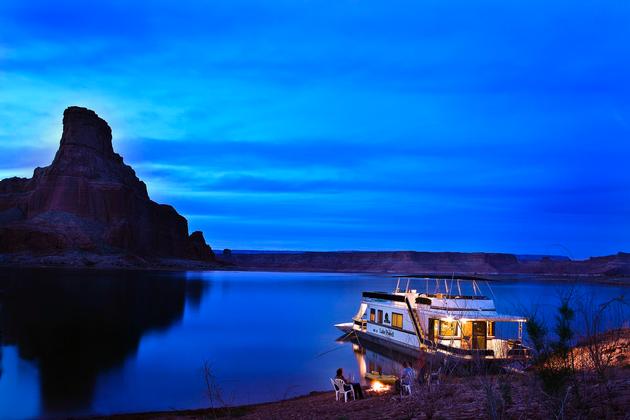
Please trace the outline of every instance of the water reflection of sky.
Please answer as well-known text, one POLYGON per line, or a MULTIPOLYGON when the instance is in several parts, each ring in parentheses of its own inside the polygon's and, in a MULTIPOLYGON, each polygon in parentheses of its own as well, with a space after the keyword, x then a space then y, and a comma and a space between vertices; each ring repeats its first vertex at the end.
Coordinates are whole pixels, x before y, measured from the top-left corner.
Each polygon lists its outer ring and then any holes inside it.
MULTIPOLYGON (((34 324, 8 318, 4 307, 2 326, 9 334, 3 334, 3 372, 0 378, 0 417, 21 417, 53 412, 80 413, 104 413, 151 410, 168 410, 208 406, 202 368, 208 362, 226 404, 241 404, 272 400, 330 388, 329 379, 338 367, 343 367, 347 375, 359 376, 357 361, 351 345, 335 343, 341 333, 332 324, 347 321, 356 313, 362 290, 392 290, 396 283, 391 277, 374 275, 295 273, 211 272, 207 273, 130 273, 97 279, 90 285, 67 278, 47 279, 48 284, 64 285, 53 289, 37 282, 33 284, 71 307, 82 299, 93 304, 81 307, 83 319, 100 330, 96 338, 86 334, 82 327, 75 332, 81 340, 70 341, 69 345, 81 348, 85 354, 69 349, 67 361, 62 350, 57 358, 52 359, 39 355, 31 337, 55 340, 55 336, 43 333, 34 324), (66 385, 54 375, 73 366, 92 368, 94 379, 91 394, 77 396, 51 393, 49 384, 66 385), (98 346, 85 345, 85 341, 99 344, 103 334, 109 343, 101 353, 98 346), (16 344, 23 350, 22 359, 17 356, 16 344), (120 355, 112 359, 112 350, 120 355)), ((541 312, 551 320, 561 290, 568 290, 565 283, 518 282, 514 283, 491 283, 499 311, 509 313, 538 304, 541 312)), ((624 287, 579 284, 575 291, 604 300, 627 291, 624 287)), ((36 319, 45 328, 53 321, 56 329, 69 319, 55 313, 59 307, 53 305, 39 315, 49 318, 36 319)), ((76 391, 75 384, 66 388, 69 395, 76 391)), ((72 374, 66 380, 81 380, 81 376, 72 374)), ((63 343, 56 342, 54 347, 63 350, 63 343)), ((19 318, 26 314, 13 309, 19 318)), ((7 287, 5 275, 0 286, 7 287)))
POLYGON ((28 418, 37 416, 39 412, 39 392, 38 375, 36 367, 31 363, 21 360, 18 356, 16 347, 12 346, 5 346, 0 349, 2 353, 2 376, 0 379, 0 413, 2 418, 7 419, 13 419, 28 418))

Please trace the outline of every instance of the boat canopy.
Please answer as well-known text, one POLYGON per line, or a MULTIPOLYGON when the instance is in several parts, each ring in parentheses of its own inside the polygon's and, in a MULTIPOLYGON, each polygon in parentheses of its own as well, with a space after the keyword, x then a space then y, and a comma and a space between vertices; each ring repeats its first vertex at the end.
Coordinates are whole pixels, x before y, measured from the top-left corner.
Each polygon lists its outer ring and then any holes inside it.
POLYGON ((354 319, 361 319, 365 313, 368 305, 366 304, 368 303, 361 303, 360 307, 356 315, 355 315, 354 319))
MULTIPOLYGON (((449 316, 447 317, 456 320, 466 319, 475 320, 483 320, 499 322, 527 322, 527 318, 523 318, 522 316, 510 315, 477 311, 467 311, 463 312, 459 312, 447 315, 449 316)), ((445 316, 440 319, 446 318, 445 316)))
POLYGON ((440 319, 450 318, 448 319, 459 320, 466 319, 475 320, 477 319, 482 320, 486 320, 500 322, 527 322, 527 319, 521 316, 517 316, 504 314, 500 314, 495 312, 480 311, 471 311, 459 311, 455 313, 449 313, 446 317, 442 315, 440 319))
POLYGON ((406 275, 395 275, 391 277, 405 279, 405 278, 412 279, 421 279, 458 280, 481 281, 488 281, 488 279, 486 278, 475 276, 466 275, 446 274, 410 274, 406 275))

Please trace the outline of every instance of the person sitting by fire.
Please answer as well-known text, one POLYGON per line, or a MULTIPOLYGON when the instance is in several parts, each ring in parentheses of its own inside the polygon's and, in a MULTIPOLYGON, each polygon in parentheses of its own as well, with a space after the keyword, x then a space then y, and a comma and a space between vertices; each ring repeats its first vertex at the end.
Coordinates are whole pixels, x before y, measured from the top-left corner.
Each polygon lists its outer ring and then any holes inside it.
POLYGON ((410 362, 404 361, 403 364, 403 368, 401 372, 400 377, 395 383, 397 392, 401 392, 402 385, 407 385, 412 386, 416 379, 416 373, 410 362))
POLYGON ((343 370, 342 368, 338 368, 336 372, 335 380, 336 379, 340 379, 344 381, 346 387, 352 387, 354 390, 355 397, 359 399, 363 399, 364 397, 361 386, 359 383, 353 383, 347 380, 343 375, 343 370))
POLYGON ((402 383, 405 384, 410 385, 414 383, 416 379, 416 373, 412 366, 410 362, 405 362, 403 366, 404 366, 404 368, 402 372, 401 379, 402 383))

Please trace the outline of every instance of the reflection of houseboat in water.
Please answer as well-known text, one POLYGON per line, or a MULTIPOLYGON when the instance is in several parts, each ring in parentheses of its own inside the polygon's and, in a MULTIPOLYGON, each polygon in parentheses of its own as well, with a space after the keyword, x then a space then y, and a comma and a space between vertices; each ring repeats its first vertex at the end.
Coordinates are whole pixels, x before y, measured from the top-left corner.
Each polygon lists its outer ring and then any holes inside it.
POLYGON ((497 313, 493 299, 481 294, 478 282, 486 280, 474 277, 429 276, 401 276, 393 293, 379 292, 364 292, 360 308, 351 323, 336 324, 338 328, 347 333, 354 333, 357 337, 415 356, 421 351, 441 353, 465 359, 478 359, 506 360, 524 358, 528 352, 522 344, 522 324, 527 321, 524 317, 501 314, 497 313), (517 339, 500 338, 496 335, 496 323, 517 323, 517 339), (412 278, 425 280, 427 291, 422 293, 408 287, 412 278), (462 294, 462 280, 472 287, 472 294, 462 294), (407 287, 403 290, 399 288, 401 279, 407 279, 407 287), (429 282, 433 291, 429 294, 429 282))
POLYGON ((372 348, 367 347, 363 347, 358 344, 353 342, 353 351, 357 361, 360 378, 361 383, 365 385, 373 383, 373 381, 378 381, 386 385, 392 385, 398 377, 396 375, 400 373, 402 369, 402 363, 392 358, 390 358, 376 351, 372 348), (392 381, 383 378, 387 378, 391 377, 392 381))
POLYGON ((360 340, 355 336, 346 334, 339 338, 337 342, 350 342, 352 345, 352 350, 357 362, 360 378, 360 382, 364 385, 370 385, 377 381, 385 385, 393 385, 403 368, 403 363, 409 360, 409 355, 383 346, 367 340, 360 340))

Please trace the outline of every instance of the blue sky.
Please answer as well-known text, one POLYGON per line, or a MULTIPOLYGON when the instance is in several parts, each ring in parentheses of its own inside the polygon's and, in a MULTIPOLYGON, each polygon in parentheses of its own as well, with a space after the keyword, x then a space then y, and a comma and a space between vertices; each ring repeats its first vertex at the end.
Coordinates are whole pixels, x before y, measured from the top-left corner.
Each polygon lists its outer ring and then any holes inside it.
POLYGON ((378 250, 397 249, 569 254, 578 258, 630 249, 630 3, 620 1, 574 2, 314 1, 139 2, 17 1, 0 2, 0 176, 31 176, 33 167, 49 165, 59 143, 62 111, 71 104, 93 108, 113 126, 115 148, 147 183, 153 200, 172 204, 189 219, 191 230, 203 230, 213 248, 335 250, 339 249, 378 250))

